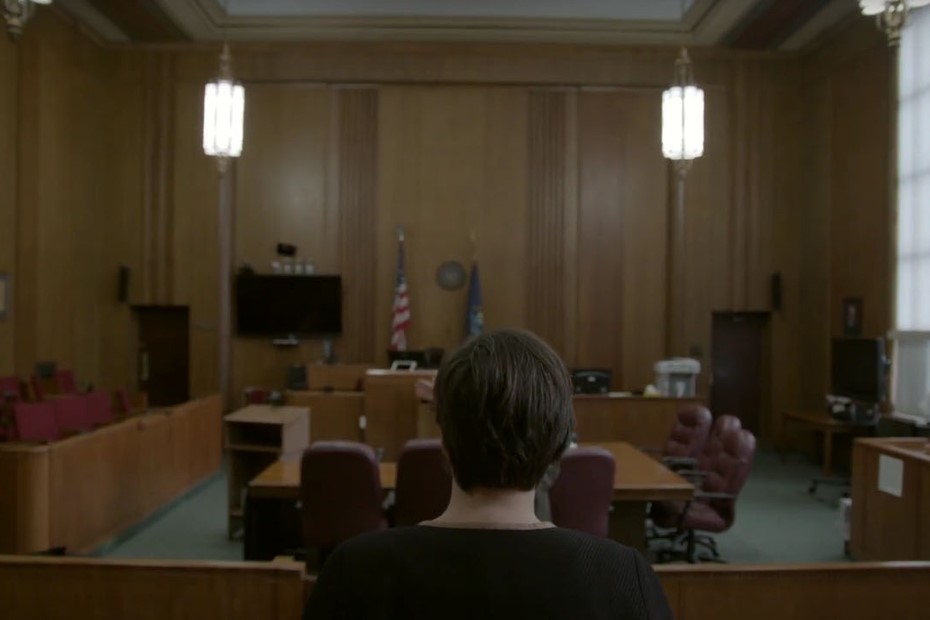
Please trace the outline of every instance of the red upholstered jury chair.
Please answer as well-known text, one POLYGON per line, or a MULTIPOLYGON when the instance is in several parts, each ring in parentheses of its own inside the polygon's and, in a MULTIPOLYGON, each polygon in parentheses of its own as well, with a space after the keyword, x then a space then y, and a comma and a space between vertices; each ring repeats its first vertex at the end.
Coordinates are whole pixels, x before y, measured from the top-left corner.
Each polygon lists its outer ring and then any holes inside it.
POLYGON ((14 403, 14 415, 16 438, 21 441, 49 442, 57 440, 61 435, 56 420, 53 404, 46 402, 38 403, 14 403))
POLYGON ((22 384, 18 377, 0 377, 0 399, 3 402, 18 402, 24 400, 22 384))
POLYGON ((64 369, 56 370, 54 378, 58 394, 76 394, 80 391, 78 388, 74 373, 72 370, 64 369))
POLYGON ((52 401, 53 410, 58 428, 63 432, 65 431, 80 432, 90 430, 94 427, 92 417, 88 409, 88 404, 84 398, 80 396, 63 396, 52 401))
POLYGON ((131 414, 133 409, 128 390, 124 388, 120 388, 115 391, 113 397, 113 402, 115 405, 116 411, 122 415, 127 415, 131 414))
POLYGON ((88 421, 94 426, 102 426, 113 422, 115 418, 113 407, 113 403, 111 395, 106 390, 95 390, 79 397, 85 401, 85 406, 87 411, 88 421))
POLYGON ((374 450, 365 444, 343 441, 321 441, 313 444, 303 453, 301 464, 300 500, 302 505, 302 526, 304 543, 309 548, 316 548, 323 556, 340 543, 360 534, 385 529, 387 525, 382 509, 382 493, 378 463, 374 450))
POLYGON ((451 470, 439 439, 413 439, 405 444, 398 461, 395 495, 394 522, 395 526, 409 526, 438 517, 448 505, 451 494, 452 479, 451 470))
POLYGON ((577 530, 605 538, 608 533, 608 518, 612 499, 615 470, 615 461, 611 452, 599 447, 577 447, 567 449, 560 463, 560 473, 549 491, 549 499, 553 523, 557 526, 577 530))
POLYGON ((674 548, 660 551, 660 556, 672 557, 682 554, 690 563, 703 559, 720 560, 713 537, 696 535, 696 531, 719 533, 728 530, 735 521, 735 507, 737 498, 748 477, 756 449, 756 438, 749 431, 731 426, 723 430, 720 436, 720 451, 706 462, 702 483, 693 500, 688 502, 659 502, 652 504, 650 515, 655 525, 664 528, 675 528, 675 534, 671 539, 675 544, 684 546, 683 550, 674 548), (696 552, 697 545, 708 548, 713 555, 709 558, 698 558, 696 552))

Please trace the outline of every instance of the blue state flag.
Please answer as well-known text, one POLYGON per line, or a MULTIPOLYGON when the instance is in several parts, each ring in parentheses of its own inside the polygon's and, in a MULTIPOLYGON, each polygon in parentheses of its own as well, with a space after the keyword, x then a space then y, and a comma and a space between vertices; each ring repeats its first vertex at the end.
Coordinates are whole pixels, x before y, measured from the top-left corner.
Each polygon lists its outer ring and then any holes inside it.
POLYGON ((483 331, 484 321, 482 302, 482 295, 478 264, 476 260, 473 264, 470 276, 470 280, 468 296, 468 304, 466 322, 466 333, 469 338, 479 334, 483 331))

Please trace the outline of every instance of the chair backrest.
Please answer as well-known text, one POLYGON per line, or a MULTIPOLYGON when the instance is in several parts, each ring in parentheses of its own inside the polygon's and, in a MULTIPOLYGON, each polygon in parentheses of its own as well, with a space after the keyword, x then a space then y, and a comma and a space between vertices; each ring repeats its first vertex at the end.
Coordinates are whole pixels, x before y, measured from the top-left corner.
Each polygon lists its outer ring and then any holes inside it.
POLYGON ((307 546, 327 549, 359 534, 382 529, 386 526, 381 508, 382 496, 378 463, 374 450, 365 444, 342 441, 321 441, 313 444, 303 453, 301 464, 301 482, 302 524, 304 541, 307 546))
POLYGON ((244 389, 244 401, 246 405, 257 404, 266 404, 269 400, 270 391, 264 388, 248 387, 244 389))
POLYGON ((18 377, 12 376, 8 377, 0 377, 0 402, 18 402, 24 400, 23 395, 22 385, 18 377))
POLYGON ((560 463, 560 474, 549 491, 549 496, 552 519, 556 526, 582 531, 597 536, 606 537, 608 533, 608 518, 613 492, 615 469, 615 462, 612 453, 600 447, 576 447, 566 451, 560 463))
POLYGON ((674 424, 662 452, 664 456, 683 457, 697 457, 703 450, 707 442, 712 422, 712 416, 708 408, 698 405, 692 405, 679 410, 674 424))
POLYGON ((89 421, 94 425, 104 425, 113 422, 115 418, 113 408, 113 402, 110 394, 104 390, 95 390, 81 396, 85 402, 89 421))
POLYGON ((75 377, 74 372, 68 369, 60 369, 55 372, 54 378, 57 388, 57 393, 62 394, 77 394, 79 391, 75 377))
POLYGON ((395 506, 394 521, 396 526, 408 526, 438 517, 448 505, 451 494, 452 479, 451 470, 439 439, 412 439, 405 444, 398 461, 395 494, 395 506))
MULTIPOLYGON (((722 435, 722 448, 707 470, 707 476, 702 485, 702 490, 710 492, 722 492, 738 496, 748 478, 756 450, 756 438, 750 431, 739 428, 729 428, 722 435)), ((736 499, 712 499, 709 503, 729 526, 735 520, 735 507, 736 499)))
POLYGON ((117 411, 122 414, 130 414, 132 411, 132 404, 130 400, 128 390, 124 388, 119 388, 114 393, 114 401, 117 411))
POLYGON ((60 431, 57 424, 53 404, 48 402, 28 403, 14 403, 14 419, 16 430, 16 439, 23 441, 37 441, 44 442, 57 440, 60 436, 60 431))
POLYGON ((56 422, 58 427, 62 431, 83 431, 92 429, 94 425, 86 400, 80 396, 63 396, 52 400, 52 405, 56 422))
POLYGON ((698 457, 698 469, 703 470, 708 470, 711 466, 712 462, 721 451, 723 447, 723 437, 727 434, 737 430, 741 429, 741 422, 739 418, 731 415, 723 415, 716 418, 712 426, 703 450, 698 457))

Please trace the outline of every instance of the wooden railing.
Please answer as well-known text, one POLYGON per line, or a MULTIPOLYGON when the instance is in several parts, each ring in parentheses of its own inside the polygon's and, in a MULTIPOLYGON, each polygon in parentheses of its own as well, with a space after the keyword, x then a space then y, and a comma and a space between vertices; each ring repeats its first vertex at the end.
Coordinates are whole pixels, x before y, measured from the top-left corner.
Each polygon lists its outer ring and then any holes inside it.
POLYGON ((221 463, 221 404, 218 396, 211 396, 171 408, 132 417, 108 426, 46 445, 26 444, 0 444, 0 553, 33 553, 63 546, 73 552, 89 550, 145 518, 217 471, 221 463))

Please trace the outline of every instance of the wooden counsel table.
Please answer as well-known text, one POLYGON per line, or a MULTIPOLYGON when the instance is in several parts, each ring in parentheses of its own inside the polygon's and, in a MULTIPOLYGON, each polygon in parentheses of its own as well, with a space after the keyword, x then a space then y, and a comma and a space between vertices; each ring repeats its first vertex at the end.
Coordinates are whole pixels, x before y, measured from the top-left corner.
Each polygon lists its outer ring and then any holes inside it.
POLYGON ((833 442, 834 435, 841 434, 853 435, 872 428, 861 424, 851 424, 840 421, 832 417, 825 411, 783 411, 780 442, 782 458, 784 458, 787 442, 786 426, 789 421, 801 424, 812 430, 823 432, 823 455, 822 472, 824 478, 832 478, 833 442))
MULTIPOLYGON (((646 504, 651 501, 692 499, 694 492, 693 485, 652 458, 625 442, 586 444, 597 445, 611 452, 615 459, 614 492, 614 508, 610 516, 610 538, 642 550, 646 548, 645 531, 646 504)), ((299 497, 300 475, 300 461, 295 459, 277 461, 258 475, 249 485, 248 492, 249 512, 246 516, 245 560, 269 560, 282 551, 300 546, 299 527, 293 520, 299 521, 299 515, 293 507, 299 497)), ((394 488, 396 479, 396 463, 384 462, 379 465, 381 485, 386 492, 394 488)))

